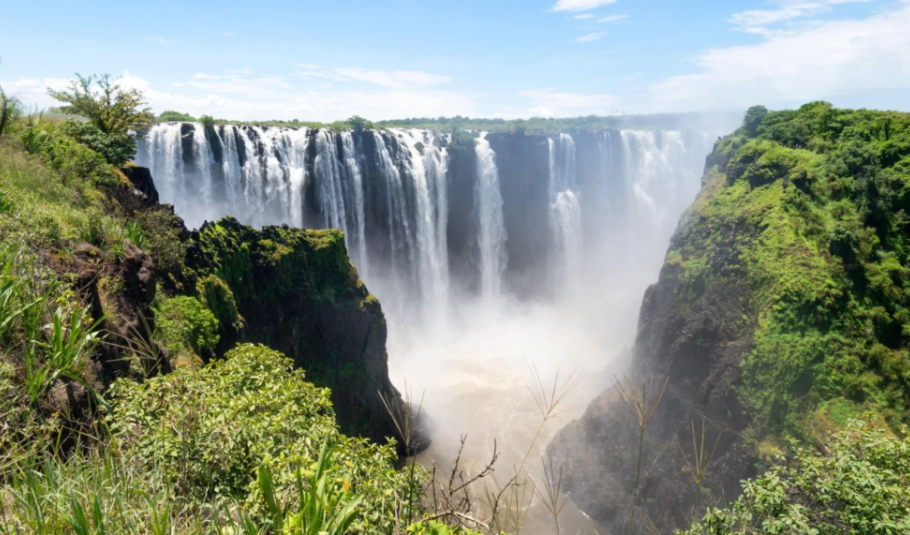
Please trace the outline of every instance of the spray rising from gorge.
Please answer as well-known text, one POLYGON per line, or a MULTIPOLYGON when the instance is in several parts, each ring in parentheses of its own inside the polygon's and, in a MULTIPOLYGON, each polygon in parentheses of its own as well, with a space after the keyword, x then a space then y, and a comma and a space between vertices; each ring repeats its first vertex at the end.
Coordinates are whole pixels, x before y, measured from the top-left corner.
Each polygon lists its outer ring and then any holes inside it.
POLYGON ((528 363, 544 377, 576 368, 587 378, 572 404, 580 408, 605 386, 596 377, 632 344, 642 292, 655 279, 670 237, 681 214, 698 192, 705 159, 716 136, 704 131, 615 130, 566 132, 550 135, 494 133, 454 136, 429 130, 393 129, 338 132, 322 129, 168 123, 156 125, 140 144, 137 163, 150 167, 159 184, 162 201, 170 203, 192 228, 229 214, 253 226, 280 225, 343 229, 351 259, 370 290, 380 299, 389 324, 390 378, 401 388, 425 393, 424 406, 435 426, 430 454, 434 459, 452 458, 461 433, 470 433, 475 449, 465 454, 474 460, 488 456, 494 438, 505 444, 506 462, 525 449, 535 415, 527 407, 528 363))

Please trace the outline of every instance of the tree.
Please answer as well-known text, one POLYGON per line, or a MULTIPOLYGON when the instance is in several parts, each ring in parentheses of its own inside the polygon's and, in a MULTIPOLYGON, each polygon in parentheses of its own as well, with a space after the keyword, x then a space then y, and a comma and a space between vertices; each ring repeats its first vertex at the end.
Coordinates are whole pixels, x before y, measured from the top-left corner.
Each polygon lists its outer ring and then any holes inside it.
POLYGON ((346 120, 351 129, 356 132, 360 132, 364 130, 373 129, 373 123, 365 118, 356 115, 346 120))
POLYGON ((154 116, 146 104, 143 93, 136 89, 125 90, 107 74, 84 77, 76 73, 77 81, 71 81, 69 91, 55 91, 48 88, 48 95, 67 105, 61 107, 61 112, 84 116, 102 132, 108 134, 122 134, 132 130, 137 133, 146 131, 152 124, 154 116))
POLYGON ((760 105, 757 106, 754 106, 748 109, 744 118, 743 127, 747 135, 754 138, 758 133, 758 128, 764 118, 768 113, 767 107, 760 105))
POLYGON ((68 91, 55 91, 48 88, 48 95, 66 104, 60 108, 62 112, 78 115, 86 118, 93 129, 77 137, 79 141, 93 148, 105 147, 101 151, 112 165, 120 165, 131 158, 136 151, 135 134, 146 131, 152 124, 154 116, 145 103, 143 93, 136 89, 124 89, 108 74, 84 77, 76 73, 77 80, 71 83, 68 91))

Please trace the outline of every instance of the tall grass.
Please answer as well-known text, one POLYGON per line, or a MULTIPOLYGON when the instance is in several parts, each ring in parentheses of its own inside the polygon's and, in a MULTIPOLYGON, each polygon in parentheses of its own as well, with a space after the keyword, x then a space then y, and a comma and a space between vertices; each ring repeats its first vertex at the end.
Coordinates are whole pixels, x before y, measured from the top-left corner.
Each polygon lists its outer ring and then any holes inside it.
POLYGON ((636 506, 640 484, 641 466, 643 457, 644 435, 661 401, 669 380, 668 375, 655 381, 653 375, 646 379, 641 379, 636 376, 627 376, 622 380, 614 378, 614 386, 624 404, 634 419, 639 429, 639 439, 636 472, 632 496, 630 517, 628 527, 628 534, 631 535, 634 523, 636 506))

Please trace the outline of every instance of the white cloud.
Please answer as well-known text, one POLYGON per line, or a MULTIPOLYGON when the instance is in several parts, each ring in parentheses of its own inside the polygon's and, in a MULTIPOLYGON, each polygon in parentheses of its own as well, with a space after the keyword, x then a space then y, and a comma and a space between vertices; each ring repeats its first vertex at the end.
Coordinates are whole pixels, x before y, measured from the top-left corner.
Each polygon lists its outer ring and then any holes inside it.
POLYGON ((302 70, 296 74, 303 78, 318 78, 341 82, 363 82, 388 88, 401 89, 407 89, 417 87, 429 87, 451 81, 451 76, 439 75, 419 71, 401 70, 385 70, 358 68, 328 68, 312 64, 298 64, 294 65, 302 70))
POLYGON ((610 94, 586 94, 567 92, 560 92, 552 88, 520 91, 519 95, 530 101, 530 107, 511 115, 523 117, 564 117, 595 114, 607 115, 617 106, 620 100, 617 96, 610 94))
POLYGON ((581 36, 574 39, 573 41, 577 43, 586 43, 595 41, 599 40, 608 35, 608 32, 598 32, 596 33, 592 33, 581 36))
POLYGON ((573 12, 590 10, 599 7, 611 4, 616 2, 616 0, 557 0, 557 1, 550 10, 554 12, 565 11, 573 12))
POLYGON ((233 37, 236 35, 232 32, 228 31, 223 31, 222 34, 224 36, 229 37, 233 37))
POLYGON ((813 25, 789 32, 766 35, 765 41, 760 44, 709 50, 695 59, 702 71, 698 73, 672 77, 652 86, 650 91, 651 107, 659 109, 736 109, 759 103, 768 104, 831 98, 880 90, 910 89, 910 2, 904 0, 899 7, 864 19, 817 22, 813 25))
POLYGON ((875 0, 776 0, 776 9, 760 10, 749 10, 734 14, 729 21, 747 32, 766 35, 770 33, 769 25, 784 23, 797 19, 815 16, 828 11, 834 6, 853 3, 867 3, 875 0))
POLYGON ((574 14, 573 19, 584 20, 590 19, 594 17, 594 15, 589 13, 585 13, 587 14, 583 14, 575 15, 574 14))
MULTIPOLYGON (((356 114, 376 120, 421 116, 463 115, 479 116, 480 110, 472 94, 427 88, 445 78, 414 71, 389 71, 387 76, 376 74, 386 72, 360 69, 336 69, 345 74, 344 81, 370 84, 363 90, 339 90, 316 83, 312 88, 293 85, 283 76, 252 76, 248 69, 236 69, 223 74, 197 73, 186 80, 169 84, 169 90, 162 90, 147 80, 125 72, 118 82, 122 87, 140 89, 155 112, 172 109, 196 115, 208 114, 220 118, 240 120, 292 119, 329 121, 346 118, 356 114), (404 89, 409 80, 414 83, 404 89)), ((0 80, 6 91, 21 98, 28 105, 46 108, 57 104, 45 94, 47 87, 65 88, 70 80, 48 78, 43 80, 35 79, 0 80)), ((322 69, 331 72, 335 69, 322 69)))
POLYGON ((627 19, 629 15, 613 15, 597 19, 597 22, 602 23, 611 23, 616 22, 627 19))
POLYGON ((168 41, 162 38, 154 37, 146 37, 145 39, 147 40, 156 42, 162 45, 167 45, 168 41))

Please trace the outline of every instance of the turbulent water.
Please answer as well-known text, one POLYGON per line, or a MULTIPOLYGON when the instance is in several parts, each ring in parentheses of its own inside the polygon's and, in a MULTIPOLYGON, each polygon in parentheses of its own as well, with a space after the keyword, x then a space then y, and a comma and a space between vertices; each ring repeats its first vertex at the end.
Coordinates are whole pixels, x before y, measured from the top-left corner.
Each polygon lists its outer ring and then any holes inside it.
MULTIPOLYGON (((576 367, 585 380, 570 401, 578 408, 603 387, 596 378, 633 341, 642 291, 656 279, 670 237, 681 214, 698 192, 705 159, 716 136, 702 131, 585 131, 543 135, 478 133, 472 144, 454 143, 449 135, 430 131, 395 129, 355 132, 225 125, 206 128, 199 124, 157 124, 140 144, 137 163, 151 168, 163 202, 171 203, 191 228, 229 214, 253 226, 275 224, 344 230, 351 259, 372 292, 379 297, 389 322, 390 372, 398 387, 425 393, 424 408, 437 423, 429 459, 442 462, 454 457, 461 432, 471 434, 467 457, 478 460, 489 454, 493 439, 498 437, 505 463, 515 464, 539 452, 560 423, 551 421, 535 441, 532 432, 539 417, 525 387, 532 368, 546 381, 576 367)), ((575 515, 567 532, 589 530, 581 516, 575 515)), ((546 523, 532 513, 527 521, 546 523)))

